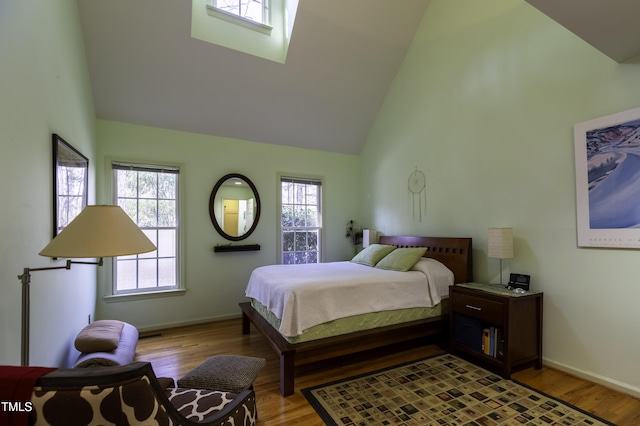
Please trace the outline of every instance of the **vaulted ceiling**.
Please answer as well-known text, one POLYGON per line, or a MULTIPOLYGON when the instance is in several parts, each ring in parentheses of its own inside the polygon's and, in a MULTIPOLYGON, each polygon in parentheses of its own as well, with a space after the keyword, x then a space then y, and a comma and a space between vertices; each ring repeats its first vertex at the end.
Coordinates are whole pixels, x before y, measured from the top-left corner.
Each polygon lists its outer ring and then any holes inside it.
POLYGON ((401 8, 396 0, 300 0, 285 65, 191 38, 191 0, 78 0, 96 109, 98 118, 199 133, 337 152, 358 154, 378 111, 413 38, 430 0, 401 0, 401 8))
MULTIPOLYGON (((190 38, 191 0, 78 0, 97 118, 191 132, 342 153, 358 154, 365 142, 372 124, 429 4, 429 0, 300 0, 286 63, 281 64, 190 38)), ((616 61, 622 61, 640 52, 640 28, 634 21, 640 11, 640 2, 624 0, 526 0, 616 61)))
POLYGON ((618 62, 623 62, 640 54, 640 26, 637 21, 640 16, 640 1, 636 0, 525 0, 529 3, 612 59, 618 62))

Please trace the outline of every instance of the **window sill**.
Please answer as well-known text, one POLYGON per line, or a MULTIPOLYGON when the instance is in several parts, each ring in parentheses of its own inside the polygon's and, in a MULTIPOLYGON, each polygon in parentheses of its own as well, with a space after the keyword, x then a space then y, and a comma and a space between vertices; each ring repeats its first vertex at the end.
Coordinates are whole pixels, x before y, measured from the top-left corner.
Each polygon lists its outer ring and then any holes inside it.
POLYGON ((182 296, 186 293, 186 289, 174 289, 168 290, 150 292, 130 293, 122 294, 109 295, 103 296, 103 300, 108 303, 127 301, 135 300, 139 300, 163 297, 182 296))
POLYGON ((272 31, 273 27, 248 19, 226 12, 211 5, 207 4, 207 12, 209 15, 226 21, 243 27, 248 29, 256 31, 270 36, 272 31))

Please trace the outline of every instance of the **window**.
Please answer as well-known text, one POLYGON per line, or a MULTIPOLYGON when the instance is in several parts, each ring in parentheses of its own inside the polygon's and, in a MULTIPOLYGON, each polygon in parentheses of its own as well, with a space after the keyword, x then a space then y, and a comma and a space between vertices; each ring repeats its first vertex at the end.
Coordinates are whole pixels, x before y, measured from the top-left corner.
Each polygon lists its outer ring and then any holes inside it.
POLYGON ((267 25, 269 24, 269 17, 268 0, 212 0, 212 7, 219 11, 257 23, 267 25))
POLYGON ((322 182, 317 180, 287 177, 281 177, 281 263, 286 264, 317 263, 321 262, 321 248, 322 213, 321 204, 322 182))
POLYGON ((122 163, 112 163, 114 180, 114 202, 124 210, 156 246, 157 251, 136 255, 116 257, 114 263, 114 294, 149 292, 179 288, 179 207, 178 198, 179 168, 149 165, 122 163))
POLYGON ((261 58, 284 64, 290 43, 298 7, 298 0, 262 0, 256 1, 240 0, 192 0, 191 31, 191 37, 205 42, 211 43, 261 58))

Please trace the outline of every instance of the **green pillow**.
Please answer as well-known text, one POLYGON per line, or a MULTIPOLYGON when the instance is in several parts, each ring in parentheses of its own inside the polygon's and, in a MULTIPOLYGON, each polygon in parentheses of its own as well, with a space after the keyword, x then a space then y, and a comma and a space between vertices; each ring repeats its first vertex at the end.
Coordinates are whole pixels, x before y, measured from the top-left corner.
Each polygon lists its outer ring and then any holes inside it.
POLYGON ((362 250, 362 251, 352 258, 351 262, 369 266, 374 266, 383 258, 391 252, 397 248, 392 245, 372 244, 362 250))
POLYGON ((425 253, 427 249, 425 248, 397 248, 397 249, 388 254, 375 265, 375 267, 383 269, 405 272, 412 268, 422 257, 425 253))

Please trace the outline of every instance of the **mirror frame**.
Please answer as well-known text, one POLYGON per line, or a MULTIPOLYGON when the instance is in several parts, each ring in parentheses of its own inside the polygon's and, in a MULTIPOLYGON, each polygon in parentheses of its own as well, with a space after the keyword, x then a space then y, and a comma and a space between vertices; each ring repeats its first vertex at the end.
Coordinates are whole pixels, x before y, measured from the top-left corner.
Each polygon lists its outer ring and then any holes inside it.
POLYGON ((233 241, 240 241, 250 236, 254 231, 259 221, 261 209, 261 204, 258 192, 252 181, 244 175, 236 173, 230 173, 219 179, 212 190, 209 201, 209 212, 212 223, 218 233, 225 239, 233 241), (214 204, 215 198, 219 189, 227 180, 234 178, 243 179, 248 185, 254 194, 256 203, 255 216, 253 223, 249 230, 244 234, 240 236, 232 236, 228 234, 222 229, 215 216, 214 204))
POLYGON ((52 136, 53 160, 53 239, 88 205, 88 181, 89 159, 58 135, 54 133, 52 136), (79 193, 71 195, 66 191, 63 193, 59 190, 64 187, 64 180, 60 172, 61 172, 65 165, 73 164, 74 168, 81 170, 79 174, 82 182, 79 186, 79 193), (75 205, 70 201, 78 195, 80 199, 80 205, 75 205), (62 214, 64 210, 67 210, 67 215, 62 214))

